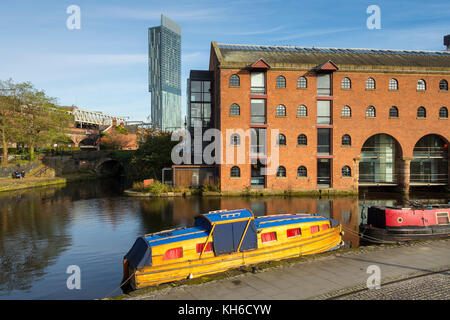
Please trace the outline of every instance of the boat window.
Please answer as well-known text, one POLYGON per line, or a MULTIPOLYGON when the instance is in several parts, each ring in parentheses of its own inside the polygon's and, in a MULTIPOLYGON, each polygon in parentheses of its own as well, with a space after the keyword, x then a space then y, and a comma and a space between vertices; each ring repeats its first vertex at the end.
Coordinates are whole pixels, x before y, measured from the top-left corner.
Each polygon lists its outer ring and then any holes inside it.
POLYGON ((441 225, 444 224, 449 224, 449 214, 445 212, 441 212, 443 213, 436 213, 437 220, 437 224, 441 225))
MULTIPOLYGON (((201 254, 205 244, 203 243, 198 243, 196 246, 196 252, 199 254, 201 254)), ((208 243, 204 252, 205 253, 214 251, 212 249, 212 242, 208 242, 208 243)))
POLYGON ((277 239, 276 232, 268 232, 270 233, 265 233, 261 234, 261 242, 263 243, 267 242, 276 241, 277 239))
POLYGON ((310 227, 310 232, 311 234, 319 232, 319 226, 317 225, 313 226, 310 227))
POLYGON ((327 230, 329 227, 329 225, 327 224, 322 224, 321 226, 321 230, 327 230))
POLYGON ((166 251, 163 257, 163 260, 167 260, 176 259, 183 257, 183 248, 181 247, 177 247, 179 248, 173 248, 166 251))
POLYGON ((288 229, 287 232, 287 238, 289 238, 301 236, 301 232, 300 228, 297 228, 293 229, 288 229))

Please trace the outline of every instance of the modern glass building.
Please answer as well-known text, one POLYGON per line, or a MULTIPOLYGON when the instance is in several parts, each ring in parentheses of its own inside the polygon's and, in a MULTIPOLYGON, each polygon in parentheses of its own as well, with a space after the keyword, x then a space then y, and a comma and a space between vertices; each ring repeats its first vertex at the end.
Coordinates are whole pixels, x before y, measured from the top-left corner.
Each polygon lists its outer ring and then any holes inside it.
POLYGON ((181 27, 170 19, 162 15, 161 18, 161 26, 149 28, 149 90, 151 93, 151 120, 159 129, 163 130, 172 131, 181 128, 181 27))

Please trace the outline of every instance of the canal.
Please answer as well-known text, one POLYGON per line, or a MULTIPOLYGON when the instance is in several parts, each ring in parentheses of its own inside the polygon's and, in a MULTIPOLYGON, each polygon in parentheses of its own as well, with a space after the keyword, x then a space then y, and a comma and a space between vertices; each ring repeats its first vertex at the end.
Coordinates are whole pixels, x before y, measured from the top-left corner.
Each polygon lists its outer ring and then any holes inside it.
POLYGON ((339 220, 349 232, 345 232, 344 239, 347 247, 359 247, 359 239, 356 233, 360 222, 362 208, 371 204, 395 205, 404 204, 408 201, 418 200, 423 202, 444 203, 450 198, 449 194, 431 193, 412 194, 406 199, 394 193, 383 194, 377 193, 360 194, 359 198, 349 197, 327 199, 283 197, 239 197, 219 198, 203 197, 163 199, 142 199, 122 196, 123 185, 117 181, 104 181, 75 183, 64 186, 6 193, 0 193, 0 299, 92 299, 121 294, 121 289, 117 290, 122 276, 122 258, 140 235, 174 227, 191 226, 195 215, 213 210, 224 209, 250 208, 256 216, 286 213, 316 213, 339 220), (68 266, 79 266, 81 273, 81 289, 68 290, 66 283, 71 274, 67 272, 68 266))

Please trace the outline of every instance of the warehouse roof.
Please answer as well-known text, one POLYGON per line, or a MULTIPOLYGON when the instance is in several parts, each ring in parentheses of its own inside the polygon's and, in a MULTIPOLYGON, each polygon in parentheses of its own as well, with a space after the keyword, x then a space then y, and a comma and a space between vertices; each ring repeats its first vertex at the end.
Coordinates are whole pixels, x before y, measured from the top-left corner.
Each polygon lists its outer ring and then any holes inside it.
POLYGON ((252 64, 257 60, 262 59, 272 67, 283 66, 294 66, 307 65, 316 66, 330 60, 337 65, 372 66, 385 66, 408 67, 431 68, 450 68, 450 51, 444 51, 393 50, 369 49, 326 48, 286 46, 249 45, 227 44, 218 44, 214 42, 212 44, 220 64, 224 66, 247 66, 252 64))

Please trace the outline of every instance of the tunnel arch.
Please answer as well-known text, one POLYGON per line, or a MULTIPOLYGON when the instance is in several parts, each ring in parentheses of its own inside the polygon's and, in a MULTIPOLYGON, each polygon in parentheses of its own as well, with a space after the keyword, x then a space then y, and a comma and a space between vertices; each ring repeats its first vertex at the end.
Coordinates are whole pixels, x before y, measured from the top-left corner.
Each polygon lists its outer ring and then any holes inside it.
POLYGON ((421 137, 414 146, 410 169, 410 183, 412 186, 431 185, 448 185, 449 179, 449 164, 448 160, 449 156, 449 141, 444 137, 438 134, 428 134, 421 137))
POLYGON ((391 135, 384 133, 380 133, 372 135, 366 139, 361 148, 359 166, 359 186, 379 186, 381 185, 392 186, 398 185, 402 179, 403 152, 403 148, 397 139, 391 135))
POLYGON ((103 159, 96 167, 96 172, 97 172, 99 176, 106 178, 120 177, 124 177, 125 175, 125 168, 123 164, 119 161, 114 159, 107 158, 109 159, 103 159))

